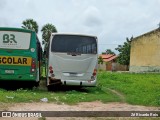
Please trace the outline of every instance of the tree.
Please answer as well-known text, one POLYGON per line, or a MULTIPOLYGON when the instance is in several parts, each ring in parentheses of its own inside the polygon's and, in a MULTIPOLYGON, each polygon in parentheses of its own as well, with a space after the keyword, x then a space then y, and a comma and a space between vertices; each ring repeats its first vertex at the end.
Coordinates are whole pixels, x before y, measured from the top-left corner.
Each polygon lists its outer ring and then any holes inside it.
POLYGON ((105 55, 106 53, 107 52, 102 52, 102 55, 105 55))
POLYGON ((119 51, 119 55, 117 60, 118 60, 119 63, 123 65, 127 65, 128 70, 129 69, 130 59, 130 55, 131 41, 133 40, 133 36, 129 39, 130 38, 126 38, 126 42, 124 42, 124 45, 118 45, 118 47, 114 49, 119 51))
POLYGON ((51 33, 56 32, 57 32, 57 30, 55 26, 51 24, 47 23, 49 24, 44 25, 41 30, 42 34, 42 39, 43 37, 44 42, 48 42, 50 38, 51 34, 51 33))
POLYGON ((23 26, 21 26, 22 28, 27 29, 34 30, 37 34, 38 32, 38 26, 37 22, 32 19, 27 19, 22 22, 23 26))
POLYGON ((110 54, 115 55, 115 54, 111 49, 107 49, 106 52, 106 54, 110 54))
POLYGON ((100 55, 98 59, 98 64, 103 64, 103 59, 100 55))

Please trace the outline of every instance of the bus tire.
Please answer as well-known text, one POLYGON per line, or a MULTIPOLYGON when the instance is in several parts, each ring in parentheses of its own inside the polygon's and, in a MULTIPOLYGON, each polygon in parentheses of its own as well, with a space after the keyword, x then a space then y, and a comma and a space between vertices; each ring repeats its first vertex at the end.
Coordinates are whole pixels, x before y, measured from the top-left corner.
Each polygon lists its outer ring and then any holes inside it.
POLYGON ((48 91, 52 91, 53 89, 51 85, 48 85, 47 87, 48 91))
POLYGON ((37 82, 36 81, 34 86, 37 87, 39 86, 40 81, 37 82))

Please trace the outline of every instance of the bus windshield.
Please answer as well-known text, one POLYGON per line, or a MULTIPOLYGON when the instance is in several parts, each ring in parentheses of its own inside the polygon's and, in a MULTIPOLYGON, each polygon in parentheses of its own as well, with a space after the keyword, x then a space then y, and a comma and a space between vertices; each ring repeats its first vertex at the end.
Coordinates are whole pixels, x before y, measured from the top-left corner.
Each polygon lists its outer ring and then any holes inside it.
POLYGON ((12 31, 0 31, 0 40, 1 38, 0 43, 0 48, 5 49, 29 49, 31 36, 31 33, 24 32, 12 31))
POLYGON ((55 35, 52 40, 51 49, 52 52, 56 52, 71 53, 90 54, 97 54, 97 44, 96 39, 97 38, 88 36, 72 35, 55 35))

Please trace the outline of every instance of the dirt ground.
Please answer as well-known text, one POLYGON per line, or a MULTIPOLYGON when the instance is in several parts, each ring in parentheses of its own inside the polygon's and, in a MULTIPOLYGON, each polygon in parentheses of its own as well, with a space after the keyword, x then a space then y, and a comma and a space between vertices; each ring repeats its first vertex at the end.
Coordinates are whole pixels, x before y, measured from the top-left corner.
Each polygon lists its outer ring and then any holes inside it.
MULTIPOLYGON (((38 103, 23 103, 9 104, 5 104, 7 103, 0 104, 0 110, 2 111, 6 110, 7 111, 160 111, 160 107, 150 107, 135 105, 130 105, 125 103, 121 103, 115 102, 105 104, 100 102, 101 101, 95 101, 93 102, 83 102, 76 105, 59 104, 53 103, 40 102, 38 103)), ((53 117, 54 118, 48 117, 46 118, 23 118, 25 120, 113 120, 121 120, 126 119, 124 120, 131 119, 138 119, 136 118, 104 118, 83 117, 79 118, 71 117, 73 118, 65 117, 67 118, 61 117, 57 117, 59 118, 53 117)), ((21 118, 0 118, 0 120, 18 120, 23 119, 21 118)), ((142 119, 144 120, 148 119, 148 120, 152 118, 145 118, 147 119, 142 119)), ((155 118, 156 120, 160 118, 155 118)))
MULTIPOLYGON (((0 111, 160 111, 160 107, 152 107, 137 105, 133 105, 127 104, 125 98, 123 94, 111 89, 108 89, 111 93, 116 94, 121 100, 121 102, 115 102, 107 103, 105 104, 99 101, 89 102, 82 102, 78 104, 74 105, 69 105, 62 103, 60 105, 60 103, 42 102, 34 103, 36 102, 30 103, 11 103, 13 104, 7 103, 1 103, 0 101, 0 111)), ((136 117, 96 117, 56 117, 51 117, 33 118, 35 117, 27 118, 4 118, 0 118, 0 120, 129 120, 127 119, 132 120, 138 119, 143 120, 148 120, 152 119, 156 120, 160 120, 160 116, 157 118, 153 118, 147 117, 149 118, 140 117, 142 118, 136 117)))

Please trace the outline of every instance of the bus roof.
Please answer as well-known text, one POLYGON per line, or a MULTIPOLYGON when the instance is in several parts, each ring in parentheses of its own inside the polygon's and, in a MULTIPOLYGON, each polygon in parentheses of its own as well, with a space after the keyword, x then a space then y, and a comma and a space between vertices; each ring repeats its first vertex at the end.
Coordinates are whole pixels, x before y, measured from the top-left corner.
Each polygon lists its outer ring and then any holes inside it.
POLYGON ((35 32, 35 31, 27 29, 22 28, 18 28, 6 27, 0 27, 0 30, 12 31, 16 31, 27 32, 35 32))
POLYGON ((75 33, 52 33, 52 35, 73 35, 86 36, 93 37, 97 38, 97 36, 87 34, 75 33))

